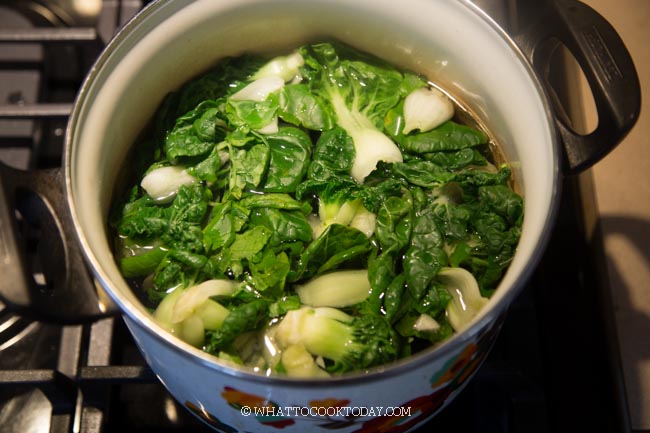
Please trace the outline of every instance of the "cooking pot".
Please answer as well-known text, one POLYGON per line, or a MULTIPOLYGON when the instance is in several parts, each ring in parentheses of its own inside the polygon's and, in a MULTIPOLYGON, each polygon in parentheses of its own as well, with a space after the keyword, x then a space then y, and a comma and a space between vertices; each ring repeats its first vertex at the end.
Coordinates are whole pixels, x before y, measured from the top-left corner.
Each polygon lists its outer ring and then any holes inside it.
POLYGON ((12 283, 2 285, 2 297, 7 304, 36 310, 47 317, 67 321, 100 316, 113 306, 121 313, 147 363, 173 396, 218 431, 243 431, 405 431, 419 425, 439 411, 458 394, 489 352, 510 304, 535 267, 548 239, 559 199, 561 176, 582 171, 608 153, 628 132, 638 117, 640 102, 639 82, 629 54, 611 26, 591 9, 576 1, 538 2, 532 25, 520 24, 516 42, 476 6, 466 0, 308 0, 173 0, 155 2, 144 9, 118 33, 93 66, 79 93, 66 132, 63 172, 28 174, 3 167, 5 199, 12 201, 17 190, 32 189, 43 196, 45 211, 60 207, 49 222, 61 238, 56 242, 70 272, 54 282, 54 290, 36 290, 15 256, 19 243, 7 228, 13 212, 5 207, 0 209, 2 245, 0 265, 12 283), (525 200, 525 216, 518 250, 497 291, 469 327, 442 344, 396 363, 324 380, 268 377, 233 367, 177 339, 159 326, 129 287, 116 264, 107 227, 108 213, 120 172, 128 162, 129 150, 166 94, 215 64, 221 58, 246 52, 275 53, 326 38, 336 38, 406 69, 421 73, 463 102, 500 142, 525 200), (579 61, 591 86, 599 117, 598 127, 589 135, 576 134, 553 101, 546 80, 551 48, 562 41, 579 61), (74 265, 76 248, 83 256, 98 287, 83 283, 83 266, 74 265), (56 178, 63 178, 65 189, 58 188, 56 178))

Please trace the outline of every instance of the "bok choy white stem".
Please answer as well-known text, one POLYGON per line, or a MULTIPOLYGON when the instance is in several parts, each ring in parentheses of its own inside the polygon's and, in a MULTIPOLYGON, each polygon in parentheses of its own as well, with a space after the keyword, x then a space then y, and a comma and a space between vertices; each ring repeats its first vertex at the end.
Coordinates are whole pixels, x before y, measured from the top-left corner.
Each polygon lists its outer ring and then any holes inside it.
POLYGON ((296 52, 286 56, 278 56, 267 63, 254 74, 252 78, 254 80, 269 77, 279 77, 283 79, 283 81, 288 82, 292 81, 297 77, 299 77, 299 68, 304 64, 304 60, 300 53, 296 52))
POLYGON ((218 280, 208 280, 200 284, 191 287, 183 292, 174 305, 171 318, 172 323, 177 323, 181 322, 194 313, 196 309, 203 305, 205 301, 214 296, 230 296, 235 290, 235 283, 229 280, 218 280))
POLYGON ((350 306, 362 302, 368 298, 371 288, 367 270, 346 270, 326 274, 316 277, 297 288, 296 291, 302 304, 314 307, 333 307, 337 308, 350 306))
POLYGON ((438 279, 444 284, 446 289, 452 298, 446 309, 448 319, 454 330, 458 332, 467 327, 472 320, 489 300, 481 296, 478 284, 475 278, 470 272, 463 268, 443 268, 438 275, 438 279))
POLYGON ((166 202, 172 200, 176 195, 181 186, 186 185, 190 185, 198 180, 190 175, 184 167, 178 166, 165 166, 153 170, 144 177, 141 182, 141 186, 147 193, 151 197, 158 202, 166 202))
POLYGON ((437 89, 431 88, 419 88, 410 93, 406 98, 404 102, 404 117, 405 125, 402 133, 407 134, 415 130, 422 132, 426 132, 435 128, 453 117, 454 113, 454 108, 453 104, 449 98, 437 89))
POLYGON ((339 93, 331 93, 331 101, 337 115, 338 123, 350 136, 353 141, 356 155, 350 175, 360 183, 375 169, 379 161, 390 162, 402 162, 403 158, 400 150, 392 140, 373 125, 368 118, 358 111, 347 107, 343 99, 339 93))
POLYGON ((266 100, 270 94, 279 90, 284 86, 284 81, 282 78, 275 76, 269 76, 267 77, 261 78, 254 81, 242 89, 230 96, 230 99, 236 101, 242 101, 247 100, 260 102, 266 100))

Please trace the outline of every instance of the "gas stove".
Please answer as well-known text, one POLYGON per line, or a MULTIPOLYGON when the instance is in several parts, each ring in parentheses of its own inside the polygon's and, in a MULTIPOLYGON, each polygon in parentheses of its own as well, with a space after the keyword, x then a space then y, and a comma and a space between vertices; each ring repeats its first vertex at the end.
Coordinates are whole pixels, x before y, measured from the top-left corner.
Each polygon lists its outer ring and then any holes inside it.
MULTIPOLYGON (((620 432, 630 431, 610 294, 605 282, 602 241, 599 236, 589 177, 565 178, 561 206, 550 244, 533 277, 512 306, 495 346, 474 379, 445 410, 422 429, 426 431, 505 432, 605 431, 620 432)), ((23 433, 201 432, 210 430, 174 401, 146 365, 119 316, 101 319, 82 325, 57 325, 18 315, 0 303, 0 432, 23 433)), ((0 161, 14 168, 36 170, 60 167, 66 121, 84 75, 111 36, 144 5, 142 1, 29 1, 0 1, 0 161)), ((19 229, 35 282, 48 283, 43 259, 38 251, 43 229, 18 215, 19 229)), ((526 2, 521 0, 485 0, 476 2, 508 29, 526 2)), ((565 85, 560 74, 558 87, 565 85)))

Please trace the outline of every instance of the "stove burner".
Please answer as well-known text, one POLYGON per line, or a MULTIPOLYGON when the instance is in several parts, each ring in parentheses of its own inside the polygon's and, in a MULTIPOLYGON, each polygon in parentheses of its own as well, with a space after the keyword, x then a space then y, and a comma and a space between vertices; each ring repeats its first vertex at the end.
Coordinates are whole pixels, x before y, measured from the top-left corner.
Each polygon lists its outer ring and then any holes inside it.
POLYGON ((5 0, 4 3, 8 6, 26 16, 37 25, 68 26, 75 26, 80 27, 91 26, 95 26, 98 20, 102 7, 102 0, 86 0, 80 1, 76 0, 5 0))
MULTIPOLYGON (((5 305, 0 302, 0 357, 4 358, 1 354, 1 352, 15 344, 31 332, 37 332, 40 327, 39 323, 14 314, 7 309, 5 305)), ((0 362, 0 365, 5 364, 5 362, 0 362)))

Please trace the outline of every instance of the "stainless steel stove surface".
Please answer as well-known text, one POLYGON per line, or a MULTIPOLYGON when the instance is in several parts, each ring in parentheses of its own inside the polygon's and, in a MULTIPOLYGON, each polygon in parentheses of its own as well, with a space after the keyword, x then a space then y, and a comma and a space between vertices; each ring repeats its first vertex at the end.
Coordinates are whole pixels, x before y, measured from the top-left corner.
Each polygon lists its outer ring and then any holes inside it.
MULTIPOLYGON (((557 224, 547 251, 531 281, 511 307, 508 318, 490 356, 466 389, 436 418, 423 427, 422 431, 511 432, 602 431, 625 432, 630 430, 620 368, 618 346, 614 330, 608 288, 602 285, 602 244, 591 228, 594 210, 584 206, 591 192, 579 178, 568 178, 564 184, 563 197, 557 224)), ((120 317, 97 320, 85 325, 63 326, 44 323, 14 314, 0 303, 0 432, 42 433, 77 432, 201 432, 210 430, 174 401, 144 363, 120 317)), ((18 168, 42 169, 59 166, 66 118, 83 76, 111 35, 143 5, 138 1, 46 1, 0 2, 0 161, 18 168)), ((25 218, 19 220, 24 247, 30 256, 35 280, 47 280, 38 257, 39 227, 25 218)), ((506 27, 522 1, 488 0, 476 1, 506 27)))

